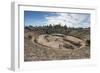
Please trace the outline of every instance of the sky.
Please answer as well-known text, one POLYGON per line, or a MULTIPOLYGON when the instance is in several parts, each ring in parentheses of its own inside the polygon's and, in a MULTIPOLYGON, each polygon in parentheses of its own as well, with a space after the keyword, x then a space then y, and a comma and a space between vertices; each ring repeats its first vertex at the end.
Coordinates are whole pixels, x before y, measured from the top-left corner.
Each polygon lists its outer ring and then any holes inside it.
POLYGON ((67 25, 69 27, 81 27, 85 28, 90 27, 90 14, 86 13, 78 13, 64 12, 49 12, 35 11, 24 11, 24 22, 25 26, 30 26, 28 25, 35 26, 40 26, 52 24, 53 25, 61 24, 62 26, 67 25))

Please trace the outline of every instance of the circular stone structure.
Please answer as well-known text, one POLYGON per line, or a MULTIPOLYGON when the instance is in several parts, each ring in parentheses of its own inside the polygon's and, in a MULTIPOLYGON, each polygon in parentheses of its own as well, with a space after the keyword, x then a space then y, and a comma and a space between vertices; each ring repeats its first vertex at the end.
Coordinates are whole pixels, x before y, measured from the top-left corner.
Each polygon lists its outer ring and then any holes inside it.
POLYGON ((61 34, 49 34, 51 35, 47 34, 42 34, 44 35, 39 35, 37 39, 36 37, 37 44, 38 44, 48 47, 53 48, 66 49, 70 49, 81 48, 85 46, 85 42, 82 40, 78 38, 71 36, 69 36, 61 34))

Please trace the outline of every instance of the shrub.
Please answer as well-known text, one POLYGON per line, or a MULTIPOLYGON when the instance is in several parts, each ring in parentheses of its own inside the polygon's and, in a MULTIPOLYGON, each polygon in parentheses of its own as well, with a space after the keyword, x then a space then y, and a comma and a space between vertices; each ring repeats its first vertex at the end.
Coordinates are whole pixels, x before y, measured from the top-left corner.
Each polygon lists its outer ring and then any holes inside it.
POLYGON ((31 34, 30 36, 29 34, 28 39, 31 40, 32 38, 31 34))
POLYGON ((34 42, 37 43, 37 39, 35 37, 34 42))
POLYGON ((90 40, 86 40, 86 46, 89 46, 90 44, 90 40))

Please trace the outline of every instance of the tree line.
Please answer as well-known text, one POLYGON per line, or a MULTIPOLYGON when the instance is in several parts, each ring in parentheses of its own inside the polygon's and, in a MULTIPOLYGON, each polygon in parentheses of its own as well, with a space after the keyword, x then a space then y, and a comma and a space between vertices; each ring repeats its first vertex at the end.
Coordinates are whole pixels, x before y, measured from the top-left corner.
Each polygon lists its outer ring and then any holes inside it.
POLYGON ((67 35, 70 31, 75 30, 80 31, 84 29, 85 28, 79 27, 80 28, 68 27, 67 25, 61 26, 61 24, 55 25, 49 24, 51 25, 39 26, 30 26, 32 25, 28 26, 25 26, 25 29, 27 29, 31 31, 39 31, 43 32, 47 34, 58 33, 67 35))

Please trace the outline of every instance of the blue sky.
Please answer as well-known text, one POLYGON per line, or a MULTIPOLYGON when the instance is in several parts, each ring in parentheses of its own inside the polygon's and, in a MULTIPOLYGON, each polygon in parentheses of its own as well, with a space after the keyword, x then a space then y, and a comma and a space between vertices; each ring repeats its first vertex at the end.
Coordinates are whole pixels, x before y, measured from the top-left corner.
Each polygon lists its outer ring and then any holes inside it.
POLYGON ((63 25, 61 26, 66 25, 70 27, 90 27, 90 14, 84 13, 72 13, 58 12, 48 12, 34 11, 24 11, 24 22, 25 26, 30 26, 28 25, 36 26, 40 26, 52 24, 55 25, 60 24, 63 25))

